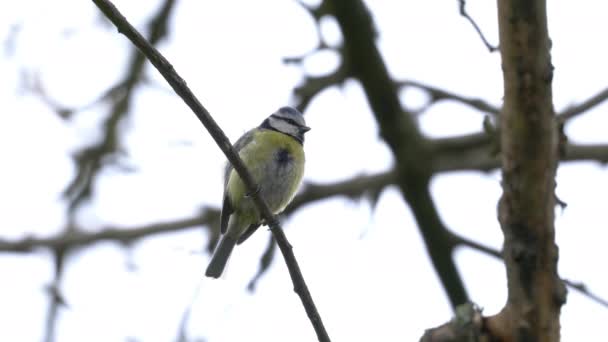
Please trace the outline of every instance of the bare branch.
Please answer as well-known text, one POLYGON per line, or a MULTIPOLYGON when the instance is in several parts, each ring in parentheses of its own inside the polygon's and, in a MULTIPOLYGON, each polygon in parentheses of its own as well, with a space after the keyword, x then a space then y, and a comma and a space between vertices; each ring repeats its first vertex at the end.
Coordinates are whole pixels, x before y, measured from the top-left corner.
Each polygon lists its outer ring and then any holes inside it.
POLYGON ((592 293, 584 283, 565 279, 562 278, 562 281, 569 287, 576 290, 581 294, 586 297, 602 305, 607 308, 608 308, 608 300, 604 299, 593 293, 592 293))
MULTIPOLYGON (((453 244, 465 246, 477 251, 481 252, 499 259, 504 260, 501 251, 486 246, 462 236, 452 233, 453 244)), ((588 288, 584 283, 570 280, 562 278, 562 280, 568 287, 577 291, 582 295, 595 302, 599 304, 608 308, 608 300, 605 299, 591 292, 588 288)))
POLYGON ((379 191, 388 185, 396 183, 397 177, 396 170, 392 170, 370 175, 362 175, 346 180, 328 184, 317 184, 311 183, 305 185, 300 195, 296 196, 285 212, 287 214, 294 212, 302 206, 311 202, 339 195, 348 197, 352 199, 361 197, 364 193, 369 192, 373 193, 379 191))
POLYGON ((328 14, 329 13, 328 8, 328 4, 324 1, 323 1, 317 6, 311 6, 300 0, 296 0, 296 2, 306 10, 307 10, 312 17, 318 22, 323 16, 328 14))
POLYGON ((490 44, 483 34, 481 30, 477 24, 469 15, 466 11, 466 1, 464 0, 458 0, 459 2, 459 8, 460 14, 468 20, 474 28, 482 40, 484 44, 489 51, 490 53, 494 52, 498 50, 498 47, 490 44))
MULTIPOLYGON (((0 252, 29 252, 36 249, 45 248, 53 250, 91 244, 101 241, 114 241, 126 244, 154 234, 173 232, 200 226, 217 227, 220 211, 216 208, 207 207, 201 210, 201 214, 195 217, 135 227, 106 227, 97 232, 87 232, 77 229, 65 232, 57 236, 46 238, 27 237, 16 241, 0 240, 0 252)), ((283 215, 289 215, 304 206, 320 200, 337 196, 345 196, 352 199, 360 198, 366 193, 376 193, 388 186, 397 184, 397 170, 391 170, 375 174, 357 176, 347 180, 326 184, 309 183, 304 185, 301 192, 296 196, 285 211, 283 215)), ((500 167, 500 160, 498 156, 491 156, 486 145, 475 146, 464 143, 469 147, 458 150, 453 146, 443 146, 452 153, 439 154, 433 164, 434 172, 444 172, 468 170, 489 171, 500 167)), ((566 148, 566 154, 562 161, 597 161, 608 164, 608 145, 590 145, 568 144, 566 148)), ((460 139, 454 138, 455 145, 460 145, 460 139)), ((467 136, 463 141, 470 140, 467 136)))
POLYGON ((406 80, 397 82, 398 85, 405 87, 414 87, 426 91, 429 95, 431 99, 427 105, 425 105, 425 109, 433 103, 443 100, 453 100, 469 106, 482 112, 497 115, 500 113, 500 108, 493 105, 481 99, 471 98, 453 93, 430 85, 427 85, 417 81, 406 80))
POLYGON ((303 277, 294 254, 278 222, 258 192, 258 187, 242 161, 233 148, 229 140, 206 109, 202 105, 187 86, 185 82, 175 71, 170 63, 132 27, 112 3, 106 0, 92 0, 100 9, 132 43, 138 47, 162 75, 176 92, 192 110, 211 135, 231 163, 252 196, 257 208, 270 227, 285 259, 294 286, 294 290, 299 296, 320 341, 330 341, 327 333, 303 277))
POLYGON ((431 140, 434 149, 439 153, 450 153, 455 151, 459 151, 482 146, 486 145, 492 142, 493 137, 483 132, 468 134, 450 137, 442 138, 438 138, 431 140))
MULTIPOLYGON (((436 172, 443 172, 469 170, 490 171, 500 167, 501 163, 500 158, 500 148, 496 145, 500 143, 494 140, 491 135, 484 133, 474 133, 454 137, 433 139, 430 142, 434 151, 433 168, 436 172)), ((604 164, 608 162, 608 144, 600 144, 588 145, 572 143, 568 143, 564 145, 564 152, 561 157, 561 161, 596 161, 604 164)))
POLYGON ((47 314, 45 329, 45 342, 55 342, 55 331, 59 310, 66 305, 60 289, 60 285, 63 273, 65 262, 65 257, 66 249, 58 249, 53 252, 54 275, 53 282, 47 288, 50 300, 47 314))
POLYGON ((437 211, 428 187, 432 169, 431 161, 428 157, 432 151, 429 145, 418 129, 411 113, 405 112, 401 107, 398 92, 398 86, 390 76, 375 42, 376 32, 372 18, 364 3, 359 0, 346 2, 335 0, 326 0, 331 11, 337 20, 344 37, 343 59, 348 61, 349 72, 360 81, 372 110, 380 127, 380 133, 392 151, 398 166, 396 179, 402 195, 411 208, 423 238, 432 262, 453 307, 468 301, 468 297, 459 273, 453 261, 449 244, 447 231, 437 211))
POLYGON ((604 144, 587 145, 577 144, 567 144, 565 148, 565 155, 562 160, 573 161, 596 161, 600 162, 604 164, 608 163, 608 145, 604 144))
POLYGON ((608 88, 606 88, 593 96, 579 104, 568 108, 558 115, 558 120, 564 122, 584 113, 590 109, 600 104, 605 101, 608 97, 608 88))
POLYGON ((331 86, 341 84, 347 79, 348 75, 347 69, 343 61, 342 61, 338 68, 331 73, 321 76, 306 76, 302 83, 296 87, 293 91, 297 101, 296 106, 300 111, 304 112, 314 97, 331 86))
POLYGON ((219 213, 218 209, 206 208, 201 216, 179 220, 152 224, 134 228, 108 227, 103 229, 98 232, 87 232, 76 229, 72 230, 68 230, 58 236, 46 238, 27 237, 21 240, 15 241, 0 240, 0 252, 29 252, 36 249, 43 248, 47 248, 53 250, 64 250, 76 247, 104 241, 112 241, 127 244, 141 238, 156 234, 179 231, 197 226, 214 226, 218 225, 219 213))
MULTIPOLYGON (((64 192, 64 196, 69 199, 69 211, 73 212, 77 207, 92 196, 94 179, 106 163, 120 151, 120 137, 119 132, 120 124, 127 115, 131 106, 131 98, 144 73, 145 57, 136 50, 133 50, 128 67, 129 72, 124 79, 101 96, 99 100, 111 100, 113 104, 109 115, 103 124, 103 136, 100 141, 77 152, 74 156, 77 166, 77 173, 64 192)), ((148 39, 153 46, 161 41, 167 33, 167 24, 174 8, 175 0, 166 0, 154 18, 150 22, 149 27, 150 31, 148 39)))
POLYGON ((249 283, 247 288, 251 292, 255 291, 255 286, 256 288, 257 283, 262 276, 269 268, 274 255, 276 249, 276 245, 273 239, 270 237, 265 251, 260 259, 259 268, 256 274, 253 278, 249 283))
MULTIPOLYGON (((206 207, 201 210, 201 214, 194 217, 134 227, 105 227, 96 232, 89 232, 76 228, 65 231, 59 235, 45 238, 27 237, 16 241, 0 240, 0 252, 24 253, 43 248, 53 250, 61 250, 84 246, 103 241, 113 241, 124 244, 128 244, 139 239, 158 234, 175 232, 199 226, 209 226, 213 232, 218 230, 214 228, 219 227, 219 208, 206 207)), ((302 191, 297 195, 282 215, 288 215, 306 205, 319 200, 336 196, 346 196, 350 198, 357 198, 368 192, 376 192, 391 184, 395 184, 395 171, 386 171, 378 174, 358 176, 348 180, 326 184, 317 184, 311 183, 304 185, 302 191)))
POLYGON ((566 289, 558 274, 557 265, 558 258, 554 223, 556 172, 559 157, 558 150, 559 138, 553 106, 552 91, 553 68, 550 51, 551 42, 548 33, 546 0, 518 1, 501 0, 497 3, 504 91, 504 103, 500 118, 500 137, 503 193, 499 203, 499 220, 504 237, 503 254, 507 271, 508 299, 504 311, 508 318, 510 333, 515 340, 560 341, 560 310, 566 299, 566 289))
POLYGON ((465 246, 470 248, 484 253, 493 256, 497 258, 502 259, 502 253, 499 251, 490 247, 484 245, 472 240, 465 237, 452 232, 452 237, 453 243, 457 246, 465 246))

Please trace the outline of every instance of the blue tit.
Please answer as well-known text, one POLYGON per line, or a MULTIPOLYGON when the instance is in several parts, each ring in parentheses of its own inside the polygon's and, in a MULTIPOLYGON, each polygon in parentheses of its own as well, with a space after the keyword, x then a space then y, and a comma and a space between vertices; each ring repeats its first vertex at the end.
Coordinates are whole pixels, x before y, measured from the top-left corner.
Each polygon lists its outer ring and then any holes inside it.
MULTIPOLYGON (((259 192, 273 214, 282 212, 294 196, 300 184, 304 172, 305 158, 303 147, 304 134, 311 129, 306 126, 303 115, 296 109, 289 107, 282 107, 263 121, 261 125, 245 133, 233 146, 251 174, 258 187, 259 192)), ((235 245, 242 243, 263 223, 259 213, 251 197, 238 174, 228 162, 225 170, 223 203, 220 220, 220 231, 222 235, 206 270, 206 276, 217 278, 222 274, 231 253, 235 245)))

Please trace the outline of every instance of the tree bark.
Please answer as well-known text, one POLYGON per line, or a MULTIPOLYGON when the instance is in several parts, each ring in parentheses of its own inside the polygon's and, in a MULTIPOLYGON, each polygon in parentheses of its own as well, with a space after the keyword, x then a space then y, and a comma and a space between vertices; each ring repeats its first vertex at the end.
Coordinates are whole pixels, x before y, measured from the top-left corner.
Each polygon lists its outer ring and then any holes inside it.
POLYGON ((504 85, 504 103, 500 121, 503 179, 503 193, 499 206, 499 218, 504 236, 504 257, 506 265, 508 284, 508 301, 501 315, 506 340, 523 341, 559 341, 560 335, 559 311, 565 300, 565 288, 557 274, 558 249, 555 243, 554 221, 555 193, 555 179, 558 156, 558 134, 553 106, 551 85, 553 73, 550 54, 550 40, 548 35, 545 0, 498 0, 499 31, 504 85))

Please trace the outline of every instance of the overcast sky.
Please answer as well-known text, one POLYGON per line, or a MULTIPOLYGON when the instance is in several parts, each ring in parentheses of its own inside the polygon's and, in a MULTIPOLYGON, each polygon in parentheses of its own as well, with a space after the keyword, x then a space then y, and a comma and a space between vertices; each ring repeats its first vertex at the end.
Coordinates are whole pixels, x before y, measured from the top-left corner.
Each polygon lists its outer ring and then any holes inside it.
MULTIPOLYGON (((0 3, 0 40, 5 42, 0 64, 0 154, 3 158, 0 182, 0 206, 3 210, 0 238, 18 239, 28 235, 53 236, 65 229, 66 207, 60 195, 76 172, 70 154, 99 138, 99 126, 109 107, 91 102, 123 76, 132 47, 126 39, 100 20, 100 13, 91 1, 25 1, 0 3), (28 87, 36 79, 49 98, 63 106, 81 108, 72 119, 64 121, 28 87)), ((271 235, 263 228, 235 251, 225 275, 219 280, 205 278, 207 232, 196 229, 144 239, 127 248, 113 243, 102 243, 71 253, 60 288, 68 306, 59 312, 57 341, 175 341, 184 311, 189 307, 188 336, 209 341, 313 341, 315 336, 279 254, 252 294, 245 290, 271 235)), ((412 217, 396 188, 385 189, 377 204, 335 198, 304 207, 283 223, 328 331, 334 341, 416 341, 426 329, 450 320, 452 310, 430 263, 412 217)), ((295 1, 209 1, 181 0, 171 20, 170 36, 158 46, 233 141, 279 107, 291 103, 291 90, 302 78, 302 69, 281 63, 284 57, 303 55, 318 45, 314 22, 295 1)), ((127 174, 115 167, 106 167, 95 185, 95 199, 79 211, 76 218, 83 229, 94 231, 110 225, 132 227, 157 221, 191 217, 205 205, 220 206, 223 155, 192 113, 170 89, 156 71, 148 65, 147 82, 139 86, 129 118, 122 126, 126 154, 122 162, 136 171, 127 174)), ((458 14, 457 1, 375 1, 370 4, 379 32, 379 46, 394 78, 417 80, 500 106, 503 92, 499 53, 489 54, 470 24, 458 14)), ((305 114, 311 128, 306 140, 307 166, 304 182, 326 183, 390 169, 393 162, 390 152, 381 140, 360 86, 352 80, 318 95, 305 114)), ((560 248, 560 276, 583 282, 604 298, 608 297, 605 195, 608 191, 607 170, 596 162, 564 164, 558 169, 558 195, 569 206, 556 212, 557 241, 560 248)), ((606 8, 601 2, 549 2, 549 30, 552 42, 554 104, 558 111, 587 98, 606 87, 606 8)), ((0 254, 0 274, 4 275, 0 295, 0 341, 41 341, 49 298, 43 289, 53 280, 50 254, 43 250, 28 254, 0 254)), ((500 248, 503 238, 496 218, 496 203, 501 193, 499 173, 458 172, 434 177, 431 189, 443 219, 450 229, 491 247, 500 248)), ((455 256, 471 298, 491 315, 502 308, 506 299, 505 267, 495 259, 464 248, 455 256)), ((419 118, 420 127, 429 137, 449 136, 475 132, 481 129, 483 114, 453 102, 441 102, 419 118)), ((571 291, 562 315, 563 341, 573 341, 585 334, 603 337, 608 309, 571 291)), ((565 127, 570 140, 579 143, 608 143, 606 109, 603 104, 565 127)), ((468 10, 492 43, 498 42, 495 1, 467 1, 468 10)), ((134 2, 116 1, 117 8, 140 30, 156 12, 160 1, 134 2)), ((328 51, 307 58, 303 71, 317 75, 331 71, 338 63, 338 56, 328 51)), ((341 38, 335 21, 327 19, 321 25, 322 36, 333 47, 341 38)), ((413 108, 425 102, 422 92, 404 92, 402 100, 413 108)))

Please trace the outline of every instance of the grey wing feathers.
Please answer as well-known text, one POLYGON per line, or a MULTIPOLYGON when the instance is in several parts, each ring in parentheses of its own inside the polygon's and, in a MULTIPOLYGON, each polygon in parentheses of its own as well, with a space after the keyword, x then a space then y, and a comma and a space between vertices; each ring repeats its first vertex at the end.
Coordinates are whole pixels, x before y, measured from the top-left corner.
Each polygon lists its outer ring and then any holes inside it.
POLYGON ((234 211, 230 202, 229 198, 225 194, 223 201, 223 202, 220 219, 220 230, 221 234, 225 234, 227 230, 227 226, 229 219, 229 217, 232 213, 234 211))
MULTIPOLYGON (((222 234, 226 233, 229 216, 235 211, 231 204, 226 191, 229 176, 232 169, 232 165, 228 161, 225 166, 224 175, 224 190, 222 210, 220 220, 220 230, 222 234)), ((253 130, 250 130, 240 137, 233 146, 237 153, 253 139, 253 130)))
MULTIPOLYGON (((253 138, 253 131, 256 129, 252 129, 239 138, 233 145, 233 147, 237 153, 245 146, 250 143, 253 138)), ((232 166, 230 162, 227 162, 225 167, 224 176, 224 189, 226 188, 228 180, 228 178, 232 169, 232 166)))
POLYGON ((241 235, 238 239, 236 243, 239 245, 249 238, 256 230, 260 227, 261 223, 254 223, 256 224, 251 224, 241 235))

